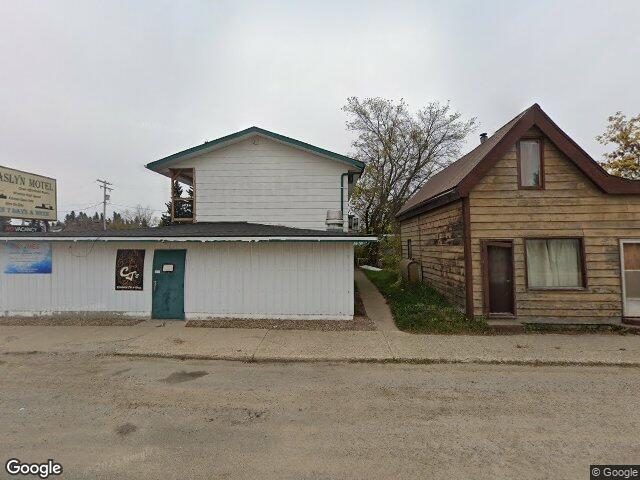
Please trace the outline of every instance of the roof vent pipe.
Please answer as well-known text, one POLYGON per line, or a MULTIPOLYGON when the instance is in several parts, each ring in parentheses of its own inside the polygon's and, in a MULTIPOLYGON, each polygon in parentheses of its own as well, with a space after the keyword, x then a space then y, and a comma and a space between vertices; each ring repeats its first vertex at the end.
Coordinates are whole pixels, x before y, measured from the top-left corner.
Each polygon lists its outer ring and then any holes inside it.
POLYGON ((480 142, 481 144, 485 142, 487 140, 488 136, 489 135, 485 132, 480 134, 480 142))
POLYGON ((343 231, 343 213, 338 210, 327 210, 326 223, 327 231, 343 231))

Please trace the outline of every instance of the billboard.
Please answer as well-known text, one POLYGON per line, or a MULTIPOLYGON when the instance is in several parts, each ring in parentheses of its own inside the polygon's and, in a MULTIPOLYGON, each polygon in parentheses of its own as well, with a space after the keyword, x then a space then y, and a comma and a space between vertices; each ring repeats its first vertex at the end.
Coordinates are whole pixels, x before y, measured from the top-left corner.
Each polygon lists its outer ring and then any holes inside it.
POLYGON ((54 179, 0 166, 0 217, 22 219, 49 220, 53 221, 57 220, 56 188, 56 180, 54 179))
POLYGON ((5 256, 4 274, 50 274, 52 271, 52 251, 50 243, 40 242, 7 242, 4 246, 5 252, 5 256))

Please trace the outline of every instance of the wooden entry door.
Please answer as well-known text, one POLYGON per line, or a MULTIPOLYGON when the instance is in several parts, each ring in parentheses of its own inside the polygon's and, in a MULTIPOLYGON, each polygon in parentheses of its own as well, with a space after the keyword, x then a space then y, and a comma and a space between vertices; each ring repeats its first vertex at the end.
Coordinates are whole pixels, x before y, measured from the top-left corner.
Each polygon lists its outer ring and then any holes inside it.
POLYGON ((184 288, 185 262, 186 250, 155 250, 153 262, 153 283, 152 306, 152 318, 157 319, 184 319, 184 288))
POLYGON ((485 241, 483 244, 483 280, 485 313, 491 316, 515 316, 513 261, 513 243, 510 241, 485 241))

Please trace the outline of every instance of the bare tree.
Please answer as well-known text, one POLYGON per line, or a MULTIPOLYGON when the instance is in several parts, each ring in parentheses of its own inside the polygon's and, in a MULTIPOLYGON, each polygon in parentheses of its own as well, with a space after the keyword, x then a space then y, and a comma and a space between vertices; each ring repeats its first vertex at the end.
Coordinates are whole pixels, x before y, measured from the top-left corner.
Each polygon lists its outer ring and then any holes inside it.
POLYGON ((154 227, 157 223, 157 218, 153 215, 154 211, 149 207, 145 207, 141 205, 137 205, 132 211, 126 210, 122 213, 122 217, 128 228, 145 227, 154 227))
POLYGON ((476 119, 464 120, 459 112, 452 110, 450 104, 432 103, 412 114, 404 101, 395 102, 380 98, 366 98, 362 100, 356 97, 350 97, 343 109, 348 114, 347 129, 358 134, 352 145, 356 151, 356 157, 365 163, 366 167, 352 197, 352 207, 359 215, 368 233, 379 234, 390 233, 397 230, 395 215, 406 201, 423 186, 426 181, 438 171, 457 159, 466 136, 475 129, 476 119))

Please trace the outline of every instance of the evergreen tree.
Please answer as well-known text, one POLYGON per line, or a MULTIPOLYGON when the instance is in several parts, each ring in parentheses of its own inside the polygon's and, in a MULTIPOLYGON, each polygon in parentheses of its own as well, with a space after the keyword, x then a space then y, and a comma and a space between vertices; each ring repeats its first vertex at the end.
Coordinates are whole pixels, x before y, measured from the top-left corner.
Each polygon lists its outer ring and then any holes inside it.
MULTIPOLYGON (((193 214, 193 205, 189 202, 178 202, 176 205, 176 217, 190 218, 193 214)), ((165 202, 166 210, 162 215, 158 227, 167 226, 172 224, 172 198, 166 204, 165 202)), ((182 197, 184 190, 182 186, 179 182, 176 182, 174 186, 173 196, 178 198, 182 197)), ((187 191, 187 198, 193 198, 193 188, 189 187, 187 191)))

